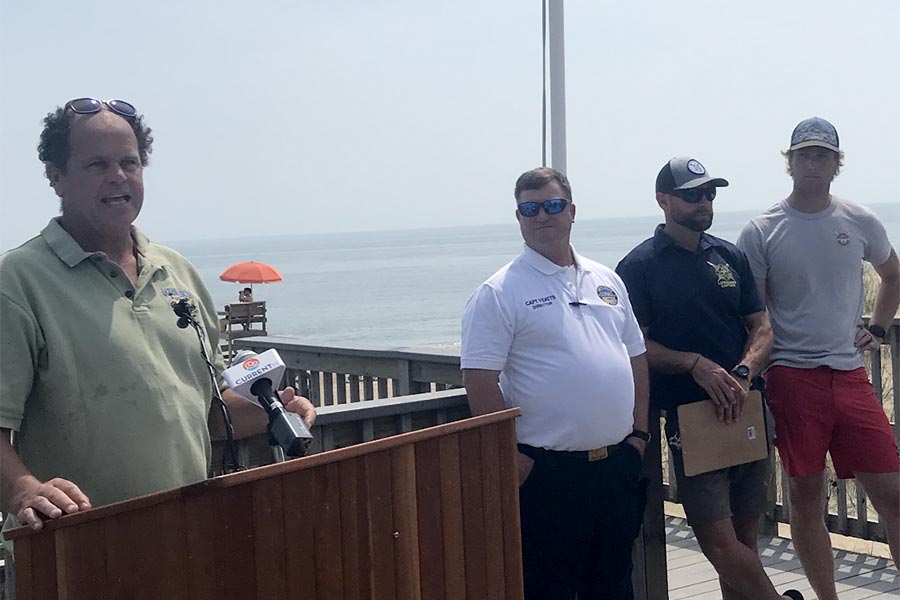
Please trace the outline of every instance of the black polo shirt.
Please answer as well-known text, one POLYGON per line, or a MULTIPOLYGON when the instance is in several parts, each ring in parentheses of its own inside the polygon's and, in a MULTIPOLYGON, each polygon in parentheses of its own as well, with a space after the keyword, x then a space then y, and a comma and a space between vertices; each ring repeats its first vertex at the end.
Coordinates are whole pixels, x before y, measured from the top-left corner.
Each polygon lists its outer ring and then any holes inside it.
MULTIPOLYGON (((676 244, 664 231, 664 225, 659 225, 653 237, 639 244, 618 264, 616 271, 625 282, 636 318, 641 326, 649 328, 647 337, 673 350, 699 353, 729 370, 738 364, 743 355, 748 336, 742 317, 764 310, 747 258, 735 245, 705 233, 701 235, 698 252, 694 253, 676 244)), ((709 397, 690 374, 667 374, 651 371, 651 402, 661 408, 666 409, 709 397)))

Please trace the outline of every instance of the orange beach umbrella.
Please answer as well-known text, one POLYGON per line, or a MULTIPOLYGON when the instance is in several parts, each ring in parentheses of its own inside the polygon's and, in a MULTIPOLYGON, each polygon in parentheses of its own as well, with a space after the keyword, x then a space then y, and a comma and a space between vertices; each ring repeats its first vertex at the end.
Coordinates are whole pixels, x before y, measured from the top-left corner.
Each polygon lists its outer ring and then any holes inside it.
POLYGON ((279 282, 283 280, 281 273, 274 267, 266 263, 251 261, 243 261, 235 264, 229 267, 220 275, 220 279, 227 282, 250 283, 270 283, 279 282))

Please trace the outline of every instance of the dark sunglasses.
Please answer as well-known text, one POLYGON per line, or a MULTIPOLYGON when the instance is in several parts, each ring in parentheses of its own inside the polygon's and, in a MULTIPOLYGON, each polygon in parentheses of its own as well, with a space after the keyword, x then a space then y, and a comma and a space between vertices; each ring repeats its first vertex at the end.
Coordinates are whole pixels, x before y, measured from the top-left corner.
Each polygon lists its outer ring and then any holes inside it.
POLYGON ((105 101, 92 98, 77 98, 66 103, 65 108, 77 114, 93 114, 101 111, 104 104, 108 106, 110 110, 126 118, 134 118, 137 114, 135 107, 131 104, 125 101, 116 99, 105 101))
POLYGON ((716 188, 699 188, 684 190, 676 190, 671 193, 688 203, 695 204, 700 202, 705 196, 711 203, 716 198, 716 188))
POLYGON ((542 207, 545 212, 549 215, 559 214, 563 211, 570 201, 563 198, 557 198, 555 199, 549 199, 542 202, 525 202, 518 204, 518 209, 520 214, 525 217, 533 217, 537 215, 542 207))

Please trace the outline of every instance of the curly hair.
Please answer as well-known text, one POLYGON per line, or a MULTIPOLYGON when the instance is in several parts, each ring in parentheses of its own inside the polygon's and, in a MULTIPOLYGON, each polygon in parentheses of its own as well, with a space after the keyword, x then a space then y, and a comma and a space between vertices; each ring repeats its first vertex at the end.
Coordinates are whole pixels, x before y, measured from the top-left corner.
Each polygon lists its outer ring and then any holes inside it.
MULTIPOLYGON (((47 114, 43 121, 44 127, 41 133, 38 148, 39 159, 43 162, 52 164, 65 174, 70 151, 69 141, 72 118, 65 106, 47 114)), ((144 124, 142 115, 138 115, 132 118, 124 118, 131 125, 137 140, 140 159, 143 166, 147 166, 152 148, 153 138, 151 134, 151 129, 144 124)))

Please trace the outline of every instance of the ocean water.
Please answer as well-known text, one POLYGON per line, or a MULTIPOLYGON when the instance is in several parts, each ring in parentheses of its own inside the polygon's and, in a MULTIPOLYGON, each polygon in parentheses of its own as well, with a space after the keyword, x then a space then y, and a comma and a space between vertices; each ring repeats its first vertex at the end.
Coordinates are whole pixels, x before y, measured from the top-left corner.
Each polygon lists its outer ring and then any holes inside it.
MULTIPOLYGON (((234 262, 253 260, 272 264, 282 272, 284 282, 254 286, 254 300, 267 300, 270 334, 296 336, 308 344, 363 348, 393 348, 452 351, 460 342, 460 320, 466 301, 476 287, 520 252, 523 245, 516 221, 507 224, 398 231, 305 235, 239 239, 172 242, 166 244, 180 251, 194 263, 208 285, 219 309, 236 299, 242 285, 220 281, 218 275, 234 262)), ((578 220, 573 227, 572 241, 579 253, 613 268, 622 257, 638 243, 651 236, 660 217, 641 217, 600 220, 578 220)), ((745 223, 759 211, 717 213, 710 233, 733 242, 745 223)), ((884 222, 895 249, 900 241, 900 203, 871 206, 884 222)))

